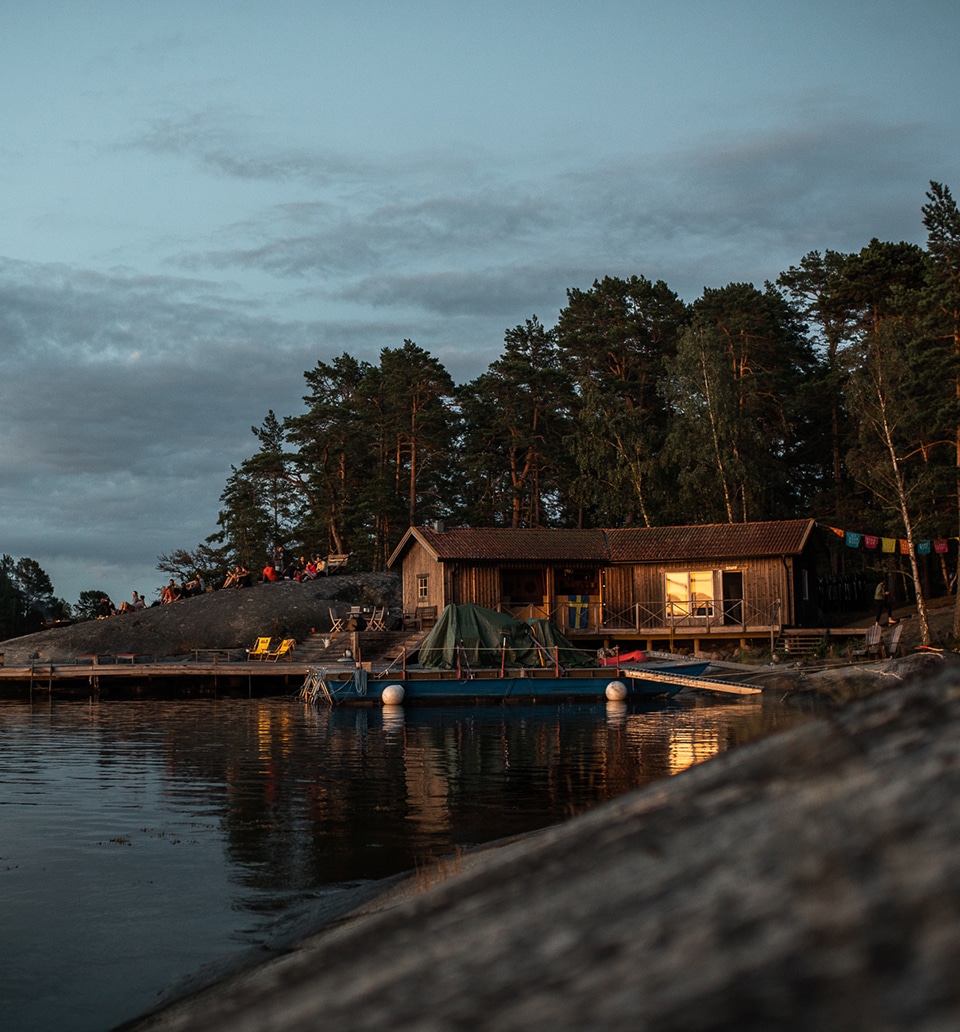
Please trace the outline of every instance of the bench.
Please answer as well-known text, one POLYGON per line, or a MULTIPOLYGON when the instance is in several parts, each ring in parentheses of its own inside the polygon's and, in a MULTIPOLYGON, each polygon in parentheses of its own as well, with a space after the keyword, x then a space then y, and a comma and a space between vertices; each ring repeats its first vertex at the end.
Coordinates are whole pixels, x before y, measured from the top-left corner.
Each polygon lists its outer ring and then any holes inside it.
POLYGON ((420 631, 433 627, 437 620, 437 606, 418 606, 412 613, 408 612, 404 612, 402 623, 403 629, 416 629, 420 631))

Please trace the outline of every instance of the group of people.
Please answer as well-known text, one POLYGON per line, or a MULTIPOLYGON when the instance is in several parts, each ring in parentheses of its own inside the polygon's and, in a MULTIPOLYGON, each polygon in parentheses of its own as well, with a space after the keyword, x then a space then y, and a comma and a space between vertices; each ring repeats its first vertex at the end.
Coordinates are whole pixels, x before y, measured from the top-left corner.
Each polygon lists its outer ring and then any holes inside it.
MULTIPOLYGON (((306 581, 314 579, 326 571, 326 559, 318 555, 310 557, 304 556, 297 558, 288 557, 285 549, 280 545, 275 551, 273 558, 266 563, 261 572, 260 582, 269 583, 283 580, 306 581)), ((223 588, 241 588, 250 586, 253 578, 249 570, 241 565, 236 565, 233 569, 228 571, 222 585, 223 588)))
POLYGON ((241 588, 250 586, 251 582, 251 576, 248 570, 244 567, 240 565, 236 565, 233 570, 229 570, 222 585, 223 588, 241 588))
POLYGON ((126 613, 142 610, 146 608, 145 596, 133 590, 131 602, 124 601, 116 608, 109 597, 103 595, 97 605, 97 618, 102 619, 126 613))
POLYGON ((319 556, 309 558, 302 556, 298 559, 288 559, 283 549, 279 547, 273 561, 268 561, 262 572, 262 582, 275 582, 279 580, 292 580, 297 581, 312 580, 325 571, 326 560, 319 556))
POLYGON ((203 594, 206 590, 206 585, 200 574, 196 573, 191 580, 177 584, 172 577, 166 586, 161 589, 160 598, 161 604, 167 604, 181 599, 203 594))
MULTIPOLYGON (((322 556, 289 558, 283 546, 278 546, 271 561, 263 568, 261 579, 264 583, 281 580, 308 581, 325 572, 326 560, 322 556)), ((150 605, 166 604, 205 593, 208 589, 205 580, 199 573, 195 573, 192 579, 178 584, 172 577, 160 590, 160 598, 150 605)), ((130 602, 123 602, 116 608, 108 597, 103 596, 97 606, 98 619, 148 608, 143 595, 134 590, 130 602)), ((250 586, 253 579, 249 570, 240 564, 228 571, 222 584, 222 588, 241 588, 250 586)))

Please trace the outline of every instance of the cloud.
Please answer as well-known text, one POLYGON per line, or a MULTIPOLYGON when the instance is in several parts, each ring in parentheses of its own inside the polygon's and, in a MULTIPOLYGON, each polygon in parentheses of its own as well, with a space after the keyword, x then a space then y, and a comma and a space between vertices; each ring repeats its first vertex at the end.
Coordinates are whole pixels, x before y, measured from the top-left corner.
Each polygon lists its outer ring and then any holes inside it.
MULTIPOLYGON (((377 307, 394 306, 410 311, 471 314, 489 311, 498 295, 512 306, 527 286, 534 287, 533 304, 581 283, 546 281, 555 276, 587 274, 587 279, 628 270, 657 279, 683 269, 684 282, 674 287, 686 296, 736 276, 757 279, 773 276, 811 249, 862 247, 874 234, 917 236, 927 160, 939 144, 932 126, 846 117, 823 122, 804 121, 730 138, 717 134, 664 155, 619 157, 561 165, 547 163, 537 179, 508 166, 483 165, 475 154, 470 173, 451 180, 412 160, 402 168, 365 163, 363 189, 343 169, 337 190, 319 188, 304 175, 300 198, 261 209, 253 218, 229 228, 232 246, 179 256, 183 266, 198 270, 260 270, 279 280, 316 279, 321 296, 377 307), (912 188, 918 193, 913 211, 902 204, 912 188), (687 271, 695 263, 700 271, 692 282, 687 271)), ((306 155, 286 164, 283 156, 252 161, 258 167, 310 168, 315 161, 306 155)))
POLYGON ((526 165, 483 151, 451 148, 396 157, 272 145, 221 109, 156 120, 124 146, 131 152, 198 167, 233 200, 198 233, 174 227, 165 246, 130 268, 0 261, 0 551, 37 558, 61 592, 74 599, 87 576, 125 577, 98 585, 113 591, 146 590, 157 553, 194 544, 214 530, 218 500, 229 470, 257 447, 250 430, 271 408, 281 417, 303 411, 304 371, 345 351, 371 363, 408 336, 440 359, 459 383, 473 379, 501 354, 504 331, 534 314, 553 326, 570 287, 586 288, 605 275, 660 278, 687 300, 730 281, 772 279, 812 249, 857 250, 875 237, 921 241, 923 191, 957 149, 926 122, 890 122, 814 105, 786 112, 781 125, 736 135, 712 134, 665 152, 535 156, 526 165))

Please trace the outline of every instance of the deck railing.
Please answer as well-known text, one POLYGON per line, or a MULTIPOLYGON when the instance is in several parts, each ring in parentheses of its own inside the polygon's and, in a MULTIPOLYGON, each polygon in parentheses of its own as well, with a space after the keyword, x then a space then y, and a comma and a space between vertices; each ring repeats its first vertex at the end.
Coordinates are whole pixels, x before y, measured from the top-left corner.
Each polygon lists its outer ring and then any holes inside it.
POLYGON ((656 600, 636 603, 627 607, 614 607, 594 601, 572 603, 562 599, 551 606, 514 605, 501 604, 500 610, 525 621, 535 617, 547 617, 564 633, 608 631, 663 632, 681 631, 700 632, 739 629, 743 630, 780 628, 780 602, 778 598, 763 597, 750 599, 736 599, 656 600))

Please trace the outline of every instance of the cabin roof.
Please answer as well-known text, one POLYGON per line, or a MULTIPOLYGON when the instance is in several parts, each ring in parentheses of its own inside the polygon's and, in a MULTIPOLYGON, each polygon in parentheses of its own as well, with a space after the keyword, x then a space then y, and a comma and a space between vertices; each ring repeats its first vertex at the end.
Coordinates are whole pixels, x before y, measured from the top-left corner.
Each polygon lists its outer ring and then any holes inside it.
POLYGON ((438 530, 431 527, 411 527, 389 561, 391 566, 414 536, 438 561, 574 561, 604 563, 610 561, 605 532, 601 530, 482 528, 453 528, 438 530))
POLYGON ((782 521, 608 530, 611 562, 655 562, 673 559, 696 560, 795 555, 802 553, 814 523, 810 518, 782 521))
POLYGON ((393 566, 413 541, 417 540, 439 561, 563 562, 601 564, 796 555, 802 552, 814 524, 811 518, 739 524, 719 524, 695 526, 577 530, 566 529, 458 528, 410 527, 387 564, 393 566))

